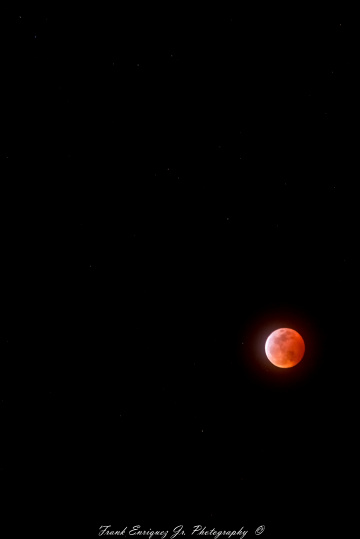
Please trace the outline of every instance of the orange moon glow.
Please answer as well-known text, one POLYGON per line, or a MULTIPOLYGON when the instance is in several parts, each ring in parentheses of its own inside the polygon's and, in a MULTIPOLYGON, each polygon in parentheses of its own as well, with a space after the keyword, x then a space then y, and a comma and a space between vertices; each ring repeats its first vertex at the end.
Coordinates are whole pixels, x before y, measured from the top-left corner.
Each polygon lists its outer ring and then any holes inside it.
POLYGON ((297 331, 287 328, 282 328, 276 330, 270 334, 266 341, 265 348, 266 355, 271 363, 280 368, 289 368, 294 366, 300 362, 304 355, 305 351, 305 344, 303 339, 297 331))

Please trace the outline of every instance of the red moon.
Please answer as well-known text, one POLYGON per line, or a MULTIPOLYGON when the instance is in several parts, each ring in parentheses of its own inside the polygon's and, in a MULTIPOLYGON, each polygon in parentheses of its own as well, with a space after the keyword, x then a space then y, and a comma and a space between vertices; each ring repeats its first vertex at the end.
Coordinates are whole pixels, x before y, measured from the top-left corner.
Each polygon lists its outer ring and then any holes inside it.
POLYGON ((270 334, 266 341, 265 348, 266 355, 271 363, 280 368, 289 368, 298 364, 304 356, 305 350, 305 344, 303 339, 297 331, 287 328, 282 328, 276 330, 270 334))

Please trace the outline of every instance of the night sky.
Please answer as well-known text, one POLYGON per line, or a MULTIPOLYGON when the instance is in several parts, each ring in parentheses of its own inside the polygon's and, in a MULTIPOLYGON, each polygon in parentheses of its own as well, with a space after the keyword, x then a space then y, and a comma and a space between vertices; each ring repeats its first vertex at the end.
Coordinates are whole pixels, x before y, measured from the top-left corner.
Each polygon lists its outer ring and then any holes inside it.
POLYGON ((41 529, 48 538, 62 527, 76 526, 77 536, 96 537, 101 524, 118 530, 138 524, 144 529, 172 529, 179 524, 227 530, 245 528, 251 538, 257 526, 265 525, 264 538, 330 537, 334 526, 350 518, 342 503, 349 490, 355 427, 355 378, 358 295, 358 200, 356 196, 354 93, 355 72, 353 32, 342 18, 300 21, 297 16, 250 17, 240 10, 215 7, 205 10, 138 7, 97 12, 18 13, 1 19, 2 96, 0 155, 1 169, 1 292, 0 313, 1 405, 5 455, 0 462, 8 499, 18 525, 43 518, 53 531, 41 529), (274 367, 264 355, 266 336, 279 327, 292 327, 305 338, 305 357, 293 370, 274 367))

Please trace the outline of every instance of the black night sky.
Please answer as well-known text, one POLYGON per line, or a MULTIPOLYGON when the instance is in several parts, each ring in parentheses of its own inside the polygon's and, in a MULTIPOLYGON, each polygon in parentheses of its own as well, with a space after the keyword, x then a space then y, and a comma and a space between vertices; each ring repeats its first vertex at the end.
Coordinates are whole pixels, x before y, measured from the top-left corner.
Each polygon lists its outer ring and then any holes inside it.
POLYGON ((251 17, 240 9, 220 7, 202 9, 138 7, 97 12, 20 13, 1 18, 2 98, 1 131, 1 301, 0 306, 1 406, 5 453, 1 465, 14 522, 29 530, 42 514, 44 537, 74 526, 78 537, 97 537, 99 525, 110 524, 115 531, 138 524, 144 529, 172 529, 179 524, 227 530, 245 528, 252 538, 257 527, 265 524, 264 538, 330 537, 335 523, 349 519, 342 505, 351 471, 355 416, 356 313, 358 306, 358 200, 356 196, 353 32, 342 18, 300 21, 296 16, 251 17), (277 369, 265 358, 265 338, 277 327, 293 327, 305 338, 305 358, 293 369, 277 369))

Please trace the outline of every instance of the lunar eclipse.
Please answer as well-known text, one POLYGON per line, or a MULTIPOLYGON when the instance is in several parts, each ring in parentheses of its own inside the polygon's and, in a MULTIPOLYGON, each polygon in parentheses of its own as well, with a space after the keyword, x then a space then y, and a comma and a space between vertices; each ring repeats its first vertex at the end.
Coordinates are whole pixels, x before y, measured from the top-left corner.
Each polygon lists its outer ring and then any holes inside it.
POLYGON ((266 355, 270 362, 274 365, 281 368, 289 368, 298 364, 303 358, 305 351, 305 344, 303 339, 297 331, 289 328, 280 328, 270 334, 266 341, 265 348, 266 355))

